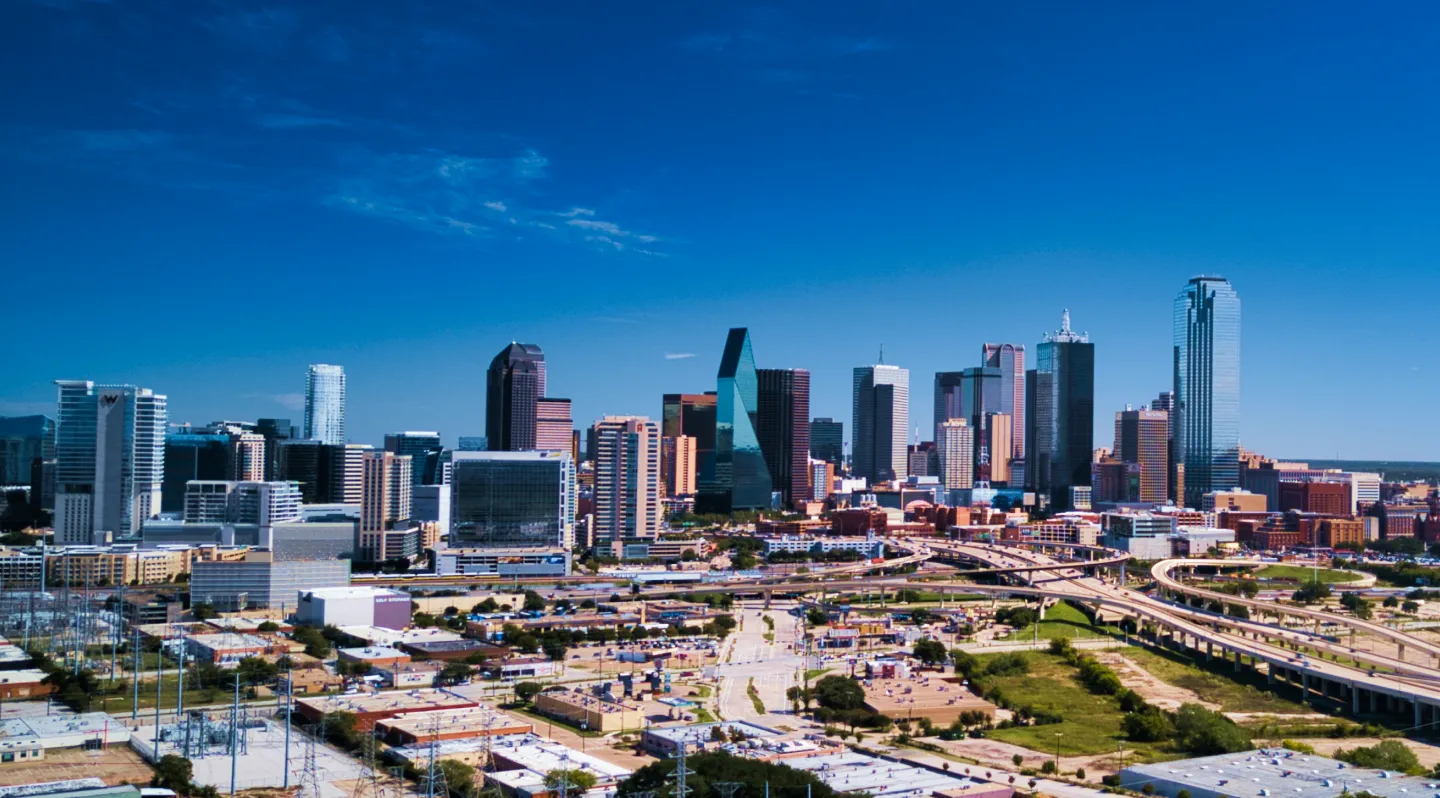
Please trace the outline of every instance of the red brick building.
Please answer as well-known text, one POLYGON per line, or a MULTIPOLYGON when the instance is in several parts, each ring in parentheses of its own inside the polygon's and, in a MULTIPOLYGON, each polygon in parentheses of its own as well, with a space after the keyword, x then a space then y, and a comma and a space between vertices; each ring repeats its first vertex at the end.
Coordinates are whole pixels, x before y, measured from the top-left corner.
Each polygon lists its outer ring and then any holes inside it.
POLYGON ((832 533, 844 536, 863 536, 868 532, 874 531, 878 535, 885 534, 887 527, 887 516, 884 510, 864 508, 836 510, 831 517, 832 533))
POLYGON ((1279 511, 1293 511, 1339 516, 1348 516, 1351 511, 1350 485, 1336 482, 1298 482, 1282 481, 1279 485, 1279 511))

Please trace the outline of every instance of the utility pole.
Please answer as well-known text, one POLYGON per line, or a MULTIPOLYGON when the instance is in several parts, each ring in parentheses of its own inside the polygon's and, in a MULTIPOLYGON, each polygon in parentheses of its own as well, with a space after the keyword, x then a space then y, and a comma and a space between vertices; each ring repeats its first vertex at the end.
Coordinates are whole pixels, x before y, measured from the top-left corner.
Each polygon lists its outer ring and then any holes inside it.
POLYGON ((164 650, 167 637, 162 637, 160 650, 157 656, 156 687, 155 727, 156 752, 158 756, 162 697, 163 665, 164 650))
POLYGON ((240 677, 237 670, 234 681, 234 694, 231 713, 231 743, 230 747, 231 763, 230 796, 233 798, 236 792, 238 754, 239 750, 239 693, 240 677))
POLYGON ((293 660, 287 670, 285 727, 283 788, 288 790, 290 779, 291 735, 291 716, 293 712, 293 660))
POLYGON ((139 683, 140 659, 140 633, 137 613, 137 622, 133 627, 132 674, 133 689, 132 702, 132 721, 136 721, 138 717, 139 683))

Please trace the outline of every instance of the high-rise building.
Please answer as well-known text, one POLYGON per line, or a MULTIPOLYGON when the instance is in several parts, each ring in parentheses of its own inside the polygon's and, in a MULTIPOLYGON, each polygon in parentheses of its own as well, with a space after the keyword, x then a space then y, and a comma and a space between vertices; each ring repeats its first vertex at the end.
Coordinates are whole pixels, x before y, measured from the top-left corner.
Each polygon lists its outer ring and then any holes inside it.
POLYGON ((938 475, 938 463, 936 459, 936 449, 933 441, 924 441, 907 446, 907 475, 912 476, 933 476, 938 475))
POLYGON ((357 505, 362 504, 364 491, 364 462, 366 455, 374 451, 372 446, 359 444, 322 445, 319 466, 319 480, 324 492, 318 502, 357 505))
POLYGON ((817 502, 827 501, 834 482, 836 471, 836 465, 828 461, 819 459, 811 459, 809 463, 811 474, 811 500, 817 502))
POLYGON ((440 483, 440 460, 443 449, 439 432, 432 431, 406 431, 386 434, 384 440, 384 450, 399 455, 405 455, 411 457, 411 477, 413 486, 440 483))
POLYGON ((758 417, 758 380, 748 330, 744 328, 732 328, 729 332, 717 376, 715 447, 713 458, 702 464, 697 501, 697 511, 727 513, 734 510, 770 508, 772 501, 773 481, 762 452, 756 428, 758 417))
POLYGON ((972 488, 974 484, 973 457, 974 448, 973 430, 963 417, 943 421, 937 428, 935 441, 939 466, 939 477, 942 486, 947 490, 972 488))
MULTIPOLYGON (((1034 488, 1054 507, 1068 507, 1073 487, 1089 487, 1091 479, 1091 463, 1093 450, 1094 378, 1094 346, 1085 334, 1073 332, 1068 309, 1062 316, 1061 330, 1046 334, 1037 351, 1037 363, 1034 372, 1034 436, 1028 438, 1027 448, 1032 456, 1027 460, 1027 475, 1033 471, 1034 488)), ((1030 373, 1027 372, 1027 392, 1032 388, 1030 373)))
POLYGON ((1176 448, 1176 431, 1175 424, 1177 415, 1175 405, 1175 395, 1173 391, 1162 391, 1150 402, 1149 409, 1167 412, 1167 500, 1177 505, 1184 504, 1184 488, 1183 484, 1184 468, 1176 448))
POLYGON ((1138 465, 1138 486, 1133 501, 1158 505, 1166 503, 1168 480, 1168 446, 1169 414, 1160 410, 1128 409, 1115 414, 1114 457, 1123 463, 1138 465))
POLYGON ((1174 302, 1174 388, 1176 412, 1175 434, 1178 457, 1184 468, 1185 498, 1187 506, 1197 507, 1205 493, 1239 487, 1240 344, 1241 302, 1230 283, 1223 277, 1192 277, 1174 302))
POLYGON ((135 538, 143 521, 161 512, 164 471, 164 441, 167 418, 166 397, 135 386, 98 386, 86 381, 58 381, 59 409, 56 433, 57 483, 55 538, 58 544, 89 544, 111 539, 135 538))
POLYGON ((810 456, 816 459, 822 460, 836 467, 842 466, 844 461, 843 423, 827 417, 813 419, 810 423, 810 456))
POLYGON ((485 436, 458 436, 457 451, 467 452, 488 451, 488 438, 485 436))
POLYGON ((161 510, 168 513, 180 512, 185 509, 188 483, 192 481, 232 481, 236 478, 232 458, 233 453, 228 432, 210 428, 194 429, 183 427, 166 435, 161 510))
POLYGON ((376 561, 387 559, 386 533, 395 529, 398 524, 411 518, 413 497, 412 456, 391 451, 364 452, 362 460, 362 495, 360 521, 358 529, 358 559, 376 561))
POLYGON ((575 468, 567 452, 536 451, 520 452, 487 451, 483 452, 456 452, 452 463, 450 547, 464 549, 540 549, 563 553, 569 550, 572 541, 575 500, 575 468))
POLYGON ((538 346, 513 342, 498 353, 491 362, 487 376, 486 433, 489 448, 494 451, 523 451, 536 449, 537 415, 537 403, 545 394, 545 365, 543 352, 538 346))
POLYGON ((962 409, 963 371, 936 372, 934 380, 933 420, 936 428, 945 421, 956 418, 965 418, 969 424, 969 418, 962 409))
POLYGON ((855 368, 853 375, 852 414, 852 473, 873 482, 904 478, 907 465, 907 433, 909 425, 909 371, 896 366, 881 364, 855 368))
POLYGON ((643 417, 607 416, 593 425, 596 450, 593 457, 595 470, 594 501, 594 526, 595 546, 605 546, 617 540, 659 537, 662 521, 661 440, 659 423, 643 417))
POLYGON ((305 397, 304 437, 332 445, 345 444, 346 375, 341 365, 315 364, 308 367, 305 397))
MULTIPOLYGON (((1000 375, 999 402, 997 411, 1011 416, 1012 446, 1010 460, 1024 460, 1026 456, 1026 443, 1024 432, 1026 426, 1025 405, 1025 346, 1007 343, 985 343, 981 349, 985 366, 999 369, 1000 375)), ((995 461, 995 456, 992 451, 990 460, 995 461)))
POLYGON ((572 451, 574 430, 571 409, 571 399, 542 397, 536 400, 536 440, 535 449, 540 450, 563 451, 572 451))
POLYGON ((264 475, 265 480, 276 480, 280 441, 301 438, 301 431, 290 423, 290 419, 261 418, 256 421, 254 431, 262 436, 264 440, 266 461, 264 475))
POLYGON ((761 450, 773 481, 773 490, 780 492, 783 506, 787 507, 808 500, 810 475, 808 467, 810 444, 809 400, 810 396, 810 372, 804 369, 758 369, 757 373, 758 393, 757 433, 761 450))
POLYGON ((55 435, 55 422, 43 414, 29 416, 0 417, 0 486, 27 485, 32 484, 32 473, 38 462, 54 459, 55 435))
POLYGON ((998 412, 987 412, 984 417, 982 429, 986 441, 984 455, 985 463, 988 467, 988 481, 995 485, 1010 483, 1013 458, 1014 421, 1008 413, 998 412))
POLYGON ((298 483, 304 503, 328 503, 327 492, 329 487, 321 482, 321 463, 326 445, 314 440, 302 439, 288 439, 279 441, 276 470, 277 479, 298 483))
POLYGON ((713 472, 715 448, 717 396, 713 391, 699 394, 665 394, 662 398, 662 436, 667 437, 687 436, 694 439, 696 462, 697 486, 704 473, 713 472))
POLYGON ((671 437, 663 437, 661 444, 661 464, 662 480, 666 496, 671 498, 694 495, 696 488, 696 456, 695 439, 689 436, 682 435, 671 437))

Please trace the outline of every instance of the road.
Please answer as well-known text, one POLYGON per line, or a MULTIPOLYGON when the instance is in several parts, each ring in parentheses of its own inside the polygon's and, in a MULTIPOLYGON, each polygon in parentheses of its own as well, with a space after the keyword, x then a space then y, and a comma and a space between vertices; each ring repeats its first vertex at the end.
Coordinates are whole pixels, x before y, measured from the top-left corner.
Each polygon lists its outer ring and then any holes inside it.
POLYGON ((803 676, 804 658, 786 645, 794 645, 800 621, 787 611, 791 605, 774 604, 770 610, 762 610, 762 602, 746 602, 739 605, 737 620, 743 617, 742 628, 733 635, 720 664, 716 666, 716 674, 719 679, 719 710, 724 719, 755 721, 767 726, 781 721, 793 725, 800 719, 792 715, 785 694, 788 688, 798 683, 803 676), (752 680, 767 711, 763 714, 756 712, 747 689, 752 680), (775 622, 774 642, 767 642, 764 635, 770 630, 762 618, 768 614, 775 622))

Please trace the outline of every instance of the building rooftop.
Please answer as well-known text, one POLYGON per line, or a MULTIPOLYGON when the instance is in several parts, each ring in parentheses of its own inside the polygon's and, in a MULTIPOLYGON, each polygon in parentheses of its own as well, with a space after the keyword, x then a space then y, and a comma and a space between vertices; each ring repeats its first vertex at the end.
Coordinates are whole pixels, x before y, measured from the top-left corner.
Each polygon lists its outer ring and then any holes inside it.
POLYGON ((358 599, 373 598, 380 596, 404 596, 408 594, 389 589, 369 586, 351 586, 347 587, 335 587, 319 588, 303 591, 303 595, 324 600, 358 599))
POLYGON ((0 671, 0 684, 35 684, 40 682, 45 678, 46 674, 42 671, 38 669, 23 669, 21 670, 0 671))
POLYGON ((1172 795, 1183 787, 1200 794, 1220 794, 1232 796, 1281 796, 1303 798, 1324 798, 1363 791, 1387 798, 1413 798, 1437 793, 1435 780, 1390 772, 1356 767, 1322 756, 1301 754, 1284 749, 1262 749, 1158 764, 1132 766, 1121 772, 1122 786, 1139 791, 1146 783, 1154 783, 1157 792, 1167 794, 1162 781, 1176 786, 1167 793, 1172 795))
POLYGON ((548 699, 557 701, 571 706, 604 713, 610 713, 626 711, 641 711, 641 707, 636 704, 632 704, 617 700, 607 700, 576 690, 565 689, 544 691, 541 695, 548 699))
POLYGON ((527 736, 522 738, 500 738, 494 741, 492 751, 495 756, 503 758, 541 775, 564 766, 573 769, 579 769, 596 774, 601 783, 613 783, 631 775, 631 771, 564 745, 533 736, 527 736))
POLYGON ((941 771, 874 757, 853 752, 783 759, 783 764, 799 770, 809 771, 838 792, 860 791, 876 796, 929 796, 934 792, 960 789, 978 783, 962 776, 950 775, 941 771))
POLYGON ((412 644, 421 642, 462 640, 461 635, 438 628, 400 630, 371 626, 344 626, 339 630, 352 637, 363 640, 372 645, 397 646, 403 644, 412 644))
POLYGON ((675 743, 685 742, 689 744, 710 742, 713 728, 720 727, 728 734, 736 730, 743 732, 749 738, 762 739, 776 737, 782 734, 777 730, 742 721, 722 721, 710 723, 647 729, 646 734, 675 743))
POLYGON ((0 740, 27 737, 43 738, 71 735, 105 734, 108 729, 111 736, 124 727, 102 712, 77 714, 23 717, 6 719, 0 722, 0 740))
POLYGON ((187 639, 193 643, 214 650, 268 648, 273 644, 265 638, 254 635, 231 632, 219 632, 221 633, 191 635, 187 639))
POLYGON ((0 663, 11 663, 27 662, 31 659, 25 651, 14 645, 5 644, 0 646, 0 663))
POLYGON ((369 660, 384 660, 400 658, 408 658, 410 655, 396 648, 381 646, 367 646, 369 647, 345 648, 339 650, 339 654, 351 659, 368 661, 369 660))
POLYGON ((532 723, 482 705, 478 706, 429 712, 415 712, 382 721, 377 725, 383 729, 406 734, 418 740, 427 741, 438 733, 441 738, 500 736, 532 733, 533 729, 532 723))
POLYGON ((296 704, 326 714, 337 711, 346 711, 358 714, 390 713, 394 714, 460 708, 477 706, 473 700, 446 691, 435 689, 419 689, 407 691, 396 691, 363 695, 341 696, 324 696, 297 698, 296 704))

